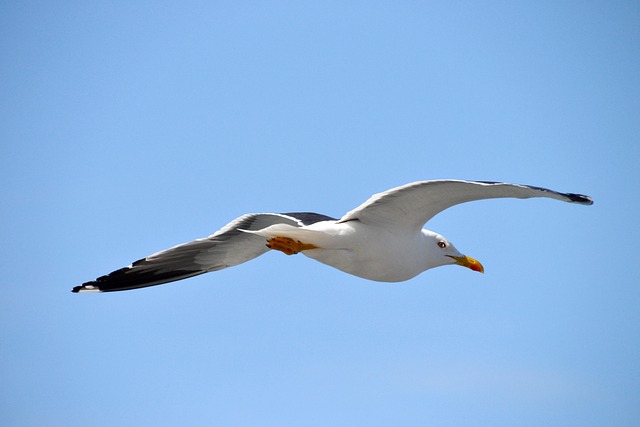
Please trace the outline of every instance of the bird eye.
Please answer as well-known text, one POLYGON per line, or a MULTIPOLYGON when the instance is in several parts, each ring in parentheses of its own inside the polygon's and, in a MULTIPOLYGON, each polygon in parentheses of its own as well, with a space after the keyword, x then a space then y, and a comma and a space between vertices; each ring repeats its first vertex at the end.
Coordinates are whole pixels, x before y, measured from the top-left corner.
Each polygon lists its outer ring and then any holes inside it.
POLYGON ((446 248, 447 245, 446 242, 441 240, 437 243, 439 247, 443 249, 446 248))

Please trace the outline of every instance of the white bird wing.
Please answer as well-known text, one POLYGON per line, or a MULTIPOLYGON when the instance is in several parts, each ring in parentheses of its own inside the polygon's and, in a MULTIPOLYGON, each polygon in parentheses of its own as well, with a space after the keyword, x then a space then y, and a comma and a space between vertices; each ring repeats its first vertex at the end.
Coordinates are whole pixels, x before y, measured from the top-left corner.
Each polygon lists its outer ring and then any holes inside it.
POLYGON ((568 193, 563 193, 539 187, 495 182, 452 180, 432 180, 415 182, 391 189, 374 195, 365 202, 342 217, 338 222, 345 222, 355 220, 374 225, 388 227, 397 227, 407 230, 419 230, 429 220, 441 211, 458 204, 477 200, 495 198, 528 198, 541 197, 550 198, 567 202, 589 205, 593 203, 590 197, 578 194, 568 193))
POLYGON ((265 245, 265 239, 256 235, 245 233, 239 230, 258 230, 276 224, 286 224, 298 227, 320 221, 333 219, 324 215, 312 213, 296 213, 280 214, 268 213, 266 214, 247 214, 234 220, 218 231, 206 238, 199 239, 159 252, 137 261, 128 266, 73 288, 73 292, 104 292, 134 289, 162 284, 191 277, 208 272, 215 271, 243 263, 261 255, 269 250, 265 245))

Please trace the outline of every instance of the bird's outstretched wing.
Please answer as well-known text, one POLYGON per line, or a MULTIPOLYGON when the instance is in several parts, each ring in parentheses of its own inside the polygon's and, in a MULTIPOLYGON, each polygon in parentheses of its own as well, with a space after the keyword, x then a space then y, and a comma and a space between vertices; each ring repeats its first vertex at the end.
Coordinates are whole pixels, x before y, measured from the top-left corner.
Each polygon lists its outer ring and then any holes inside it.
POLYGON ((388 227, 397 227, 410 231, 419 230, 429 220, 441 211, 458 204, 477 200, 495 198, 527 198, 542 197, 555 199, 567 202, 589 205, 593 203, 590 197, 578 194, 563 193, 539 187, 495 182, 455 180, 433 180, 415 182, 388 190, 374 195, 365 202, 342 217, 338 222, 345 222, 353 220, 359 220, 365 223, 388 227))
POLYGON ((209 237, 182 244, 149 256, 94 280, 73 288, 72 292, 105 292, 127 290, 162 284, 191 277, 208 272, 215 271, 243 263, 261 255, 269 250, 265 245, 265 241, 262 237, 240 231, 241 230, 258 230, 276 224, 287 224, 295 226, 302 226, 321 221, 334 219, 324 215, 312 213, 290 213, 284 214, 265 213, 261 214, 248 214, 237 218, 209 237))

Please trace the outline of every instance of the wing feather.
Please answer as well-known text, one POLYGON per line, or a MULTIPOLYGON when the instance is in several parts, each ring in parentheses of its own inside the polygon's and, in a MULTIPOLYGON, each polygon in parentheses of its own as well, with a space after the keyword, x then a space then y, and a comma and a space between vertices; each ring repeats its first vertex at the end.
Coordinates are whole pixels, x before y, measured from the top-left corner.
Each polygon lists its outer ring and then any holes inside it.
POLYGON ((526 198, 541 197, 550 198, 567 202, 589 205, 593 203, 590 197, 578 194, 568 193, 562 193, 544 188, 531 186, 496 182, 452 180, 434 180, 430 181, 420 181, 397 187, 375 195, 342 217, 339 222, 356 220, 380 226, 395 227, 411 230, 420 229, 428 221, 440 212, 457 204, 478 200, 496 198, 526 198))
POLYGON ((154 254, 135 262, 128 266, 73 288, 72 292, 87 292, 96 291, 107 292, 134 289, 162 284, 237 265, 246 262, 263 254, 269 250, 265 245, 265 239, 256 235, 241 232, 240 229, 257 230, 276 224, 287 224, 299 227, 311 223, 326 220, 332 218, 323 215, 305 212, 306 213, 272 214, 248 214, 237 218, 209 237, 182 244, 154 254))

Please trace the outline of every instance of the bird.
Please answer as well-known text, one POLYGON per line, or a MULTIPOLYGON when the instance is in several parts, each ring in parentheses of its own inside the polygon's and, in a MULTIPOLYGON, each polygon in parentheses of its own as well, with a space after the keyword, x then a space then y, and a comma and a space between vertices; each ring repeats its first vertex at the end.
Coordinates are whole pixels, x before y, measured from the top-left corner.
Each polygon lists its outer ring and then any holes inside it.
POLYGON ((271 213, 251 213, 240 216, 209 236, 169 248, 136 261, 130 265, 74 287, 71 292, 107 292, 137 289, 176 281, 238 265, 273 250, 289 255, 301 254, 354 276, 379 282, 400 282, 410 280, 426 270, 445 265, 459 265, 478 272, 485 272, 481 262, 461 253, 448 238, 422 227, 434 216, 452 206, 471 201, 496 198, 547 198, 583 205, 593 205, 592 198, 583 194, 564 193, 540 187, 499 182, 445 179, 412 182, 374 195, 339 219, 311 212, 271 213))

